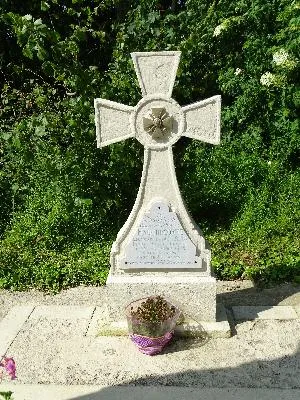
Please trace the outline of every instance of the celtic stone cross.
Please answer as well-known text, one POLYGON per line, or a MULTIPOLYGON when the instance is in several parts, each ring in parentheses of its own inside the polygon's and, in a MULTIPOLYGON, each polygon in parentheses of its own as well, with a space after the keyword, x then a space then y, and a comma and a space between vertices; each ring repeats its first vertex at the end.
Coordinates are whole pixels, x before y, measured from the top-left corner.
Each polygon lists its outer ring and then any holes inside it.
POLYGON ((110 274, 116 275, 121 274, 159 271, 163 272, 190 271, 206 276, 210 276, 210 251, 201 232, 188 213, 181 196, 176 177, 173 159, 172 146, 183 136, 213 144, 218 144, 220 139, 220 117, 221 97, 217 96, 182 107, 171 97, 173 87, 180 57, 180 51, 144 52, 132 53, 133 62, 143 97, 135 107, 125 105, 103 99, 95 99, 95 117, 98 148, 130 138, 136 138, 144 147, 144 164, 140 186, 134 206, 127 221, 117 236, 111 251, 111 267, 110 274))

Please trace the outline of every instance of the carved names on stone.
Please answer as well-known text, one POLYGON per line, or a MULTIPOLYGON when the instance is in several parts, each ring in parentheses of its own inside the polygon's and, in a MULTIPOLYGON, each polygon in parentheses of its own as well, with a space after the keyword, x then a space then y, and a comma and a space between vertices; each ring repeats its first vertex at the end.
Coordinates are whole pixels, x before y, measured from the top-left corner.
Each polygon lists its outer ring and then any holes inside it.
POLYGON ((156 270, 158 267, 185 268, 194 267, 197 262, 196 251, 196 247, 192 242, 184 230, 176 213, 169 210, 169 206, 161 200, 154 203, 148 212, 144 214, 138 227, 127 247, 126 254, 124 258, 123 269, 148 268, 155 267, 156 270))

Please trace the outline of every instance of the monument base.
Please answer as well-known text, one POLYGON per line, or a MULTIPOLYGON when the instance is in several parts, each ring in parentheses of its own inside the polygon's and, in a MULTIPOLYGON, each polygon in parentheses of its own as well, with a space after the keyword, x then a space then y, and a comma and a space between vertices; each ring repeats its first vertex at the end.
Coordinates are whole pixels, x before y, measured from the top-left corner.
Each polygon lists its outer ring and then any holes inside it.
POLYGON ((226 311, 223 305, 216 305, 216 279, 212 277, 204 277, 196 273, 171 272, 165 273, 161 272, 149 273, 139 274, 109 274, 105 290, 105 299, 102 306, 97 307, 94 313, 88 330, 87 335, 92 336, 120 336, 127 335, 128 331, 125 310, 126 306, 132 301, 149 296, 157 295, 161 295, 179 308, 183 314, 176 327, 175 332, 178 336, 207 337, 231 337, 231 332, 227 317, 226 311))
POLYGON ((124 319, 124 311, 126 306, 131 302, 148 296, 161 295, 181 310, 185 319, 191 319, 194 321, 199 321, 216 322, 216 279, 210 276, 206 276, 191 272, 186 273, 184 272, 150 272, 141 274, 137 273, 115 274, 109 274, 107 281, 108 309, 109 318, 113 321, 119 321, 124 319))

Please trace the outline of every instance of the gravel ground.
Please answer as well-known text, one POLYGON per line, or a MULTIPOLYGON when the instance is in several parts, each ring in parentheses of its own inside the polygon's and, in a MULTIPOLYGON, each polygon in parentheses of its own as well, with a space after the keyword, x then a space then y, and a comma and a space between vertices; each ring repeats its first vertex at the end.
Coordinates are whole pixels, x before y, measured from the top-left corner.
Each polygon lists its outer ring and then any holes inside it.
MULTIPOLYGON (((282 388, 291 389, 300 388, 300 320, 255 320, 236 324, 234 334, 231 338, 203 339, 175 339, 160 356, 150 357, 140 354, 127 337, 92 337, 84 336, 86 320, 82 319, 74 320, 71 315, 69 319, 47 319, 27 320, 9 349, 8 353, 16 358, 18 378, 16 383, 41 384, 87 384, 112 386, 120 384, 134 385, 181 386, 216 388, 282 388)), ((300 286, 288 284, 262 290, 254 287, 250 281, 218 282, 218 299, 228 306, 237 305, 293 305, 300 304, 300 286)), ((24 304, 47 305, 101 305, 105 297, 105 287, 76 287, 62 292, 56 295, 47 295, 37 291, 21 292, 0 291, 0 319, 6 314, 12 306, 24 304)))
POLYGON ((286 321, 274 321, 258 320, 241 323, 236 326, 236 334, 230 338, 207 339, 197 340, 177 339, 159 355, 151 357, 139 353, 127 337, 86 337, 82 335, 84 321, 61 321, 44 319, 37 322, 27 321, 8 352, 15 357, 17 364, 17 383, 38 384, 84 384, 112 386, 123 384, 131 385, 184 386, 214 388, 265 388, 300 389, 300 320, 286 321))

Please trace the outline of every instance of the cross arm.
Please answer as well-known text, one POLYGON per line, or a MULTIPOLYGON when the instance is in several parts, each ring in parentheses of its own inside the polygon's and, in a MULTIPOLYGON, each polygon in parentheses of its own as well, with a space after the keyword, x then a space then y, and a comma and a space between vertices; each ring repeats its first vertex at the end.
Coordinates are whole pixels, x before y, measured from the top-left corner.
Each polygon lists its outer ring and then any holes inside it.
POLYGON ((135 136, 132 131, 130 122, 134 107, 103 99, 98 98, 94 100, 96 132, 97 142, 97 147, 103 147, 135 136))
POLYGON ((209 98, 202 101, 191 104, 182 108, 184 114, 185 120, 185 129, 183 133, 184 136, 194 139, 197 139, 208 143, 215 144, 220 144, 220 126, 221 104, 221 96, 217 95, 209 98))
POLYGON ((131 53, 131 55, 136 73, 143 96, 154 94, 162 94, 171 97, 172 92, 181 53, 180 51, 163 51, 159 52, 137 52, 131 53))

